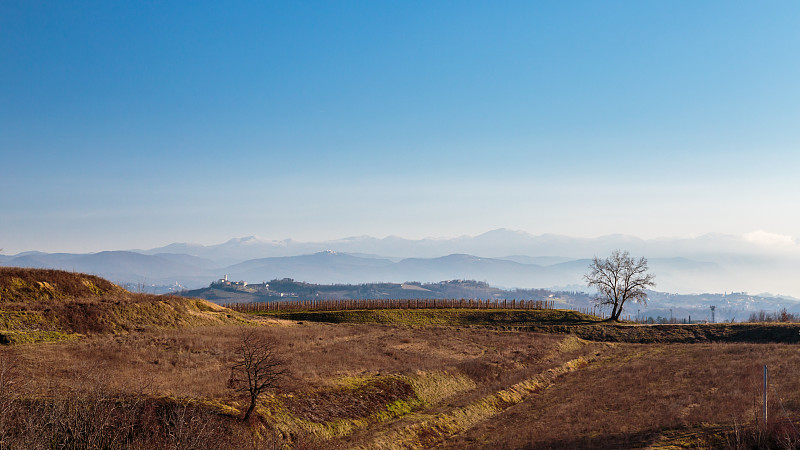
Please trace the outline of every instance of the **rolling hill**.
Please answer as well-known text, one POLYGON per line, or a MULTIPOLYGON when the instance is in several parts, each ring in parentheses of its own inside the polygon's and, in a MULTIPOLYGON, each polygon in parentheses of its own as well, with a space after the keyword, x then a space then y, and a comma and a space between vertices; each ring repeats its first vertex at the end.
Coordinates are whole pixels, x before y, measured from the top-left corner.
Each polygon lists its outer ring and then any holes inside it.
POLYGON ((150 292, 165 292, 202 287, 226 274, 233 278, 253 282, 286 277, 314 283, 433 282, 450 279, 477 279, 502 288, 543 288, 565 290, 586 289, 582 277, 593 255, 606 255, 611 249, 620 248, 648 258, 660 291, 685 294, 709 292, 764 292, 800 296, 800 285, 794 275, 800 264, 800 252, 793 246, 779 247, 757 238, 762 235, 735 236, 712 234, 690 239, 643 239, 622 235, 612 235, 595 238, 577 238, 547 234, 537 236, 500 228, 480 235, 445 239, 430 238, 415 240, 391 236, 384 238, 361 236, 321 242, 302 242, 291 240, 265 240, 252 236, 233 239, 218 245, 176 243, 150 250, 110 251, 88 254, 26 252, 15 255, 0 255, 0 265, 71 270, 94 274, 150 292))
POLYGON ((230 324, 239 320, 237 314, 204 300, 146 294, 134 294, 100 277, 74 272, 46 269, 32 269, 1 267, 0 272, 0 343, 31 342, 74 338, 79 335, 113 333, 159 328, 172 328, 203 325, 230 324))

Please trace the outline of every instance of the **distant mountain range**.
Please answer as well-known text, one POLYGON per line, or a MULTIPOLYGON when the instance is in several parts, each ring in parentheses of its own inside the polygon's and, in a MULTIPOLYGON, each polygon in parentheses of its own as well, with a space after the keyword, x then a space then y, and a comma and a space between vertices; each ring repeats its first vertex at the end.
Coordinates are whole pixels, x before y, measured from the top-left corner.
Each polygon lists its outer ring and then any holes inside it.
POLYGON ((13 255, 0 255, 0 265, 56 268, 97 274, 121 284, 160 286, 159 290, 202 287, 226 274, 232 279, 257 282, 286 277, 313 283, 432 282, 454 279, 473 279, 504 288, 543 288, 565 290, 587 290, 582 279, 593 255, 603 257, 615 249, 626 249, 633 255, 647 257, 656 276, 657 289, 664 292, 687 293, 746 291, 757 293, 769 292, 800 296, 800 252, 796 243, 779 236, 758 232, 743 236, 712 234, 692 239, 641 239, 620 234, 590 239, 553 235, 532 235, 523 232, 500 229, 472 237, 466 236, 449 239, 430 238, 415 240, 392 237, 380 239, 366 236, 319 242, 278 241, 249 237, 233 239, 221 244, 206 246, 195 244, 177 243, 149 250, 111 251, 88 254, 77 254, 29 252, 13 255))
POLYGON ((762 232, 756 232, 741 236, 711 233, 694 238, 667 238, 643 239, 626 235, 611 235, 594 238, 580 238, 551 234, 534 235, 521 231, 498 229, 475 236, 464 236, 453 238, 427 238, 415 240, 391 236, 384 238, 361 236, 321 242, 301 242, 289 239, 283 240, 268 240, 254 236, 233 239, 221 244, 206 246, 195 244, 177 243, 154 249, 137 251, 148 254, 169 253, 188 254, 230 264, 256 258, 303 255, 329 250, 357 255, 380 256, 390 258, 432 258, 455 254, 467 254, 493 258, 504 258, 510 255, 534 257, 590 258, 595 255, 602 256, 616 249, 626 249, 632 253, 649 257, 683 257, 702 260, 706 256, 717 257, 721 255, 768 255, 800 256, 800 245, 786 237, 762 232))

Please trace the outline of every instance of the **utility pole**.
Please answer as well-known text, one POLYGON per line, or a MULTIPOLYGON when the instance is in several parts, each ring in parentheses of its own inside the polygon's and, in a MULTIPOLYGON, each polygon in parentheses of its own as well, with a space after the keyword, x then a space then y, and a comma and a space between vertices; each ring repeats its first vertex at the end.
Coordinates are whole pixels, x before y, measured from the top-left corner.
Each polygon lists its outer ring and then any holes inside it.
POLYGON ((712 305, 711 307, 710 305, 710 309, 712 313, 712 323, 715 323, 715 312, 716 306, 712 305))
POLYGON ((767 390, 768 384, 768 370, 767 365, 764 365, 763 372, 763 418, 764 426, 768 425, 767 424, 768 416, 767 390))

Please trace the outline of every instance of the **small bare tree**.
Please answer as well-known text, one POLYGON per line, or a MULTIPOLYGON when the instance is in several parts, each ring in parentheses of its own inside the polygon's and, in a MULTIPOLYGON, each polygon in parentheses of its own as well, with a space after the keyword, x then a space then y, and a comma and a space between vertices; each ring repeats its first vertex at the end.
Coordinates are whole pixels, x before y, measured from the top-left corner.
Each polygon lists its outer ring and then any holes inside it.
POLYGON ((258 398, 267 391, 276 387, 286 373, 286 362, 278 354, 276 350, 276 341, 255 327, 241 330, 240 338, 234 350, 235 360, 231 368, 231 373, 228 385, 237 392, 249 397, 250 404, 242 420, 247 422, 255 408, 258 398))
POLYGON ((599 294, 595 299, 596 303, 600 305, 612 305, 610 320, 617 321, 622 313, 625 303, 630 300, 646 305, 647 299, 646 288, 655 286, 654 275, 648 273, 647 260, 643 257, 637 260, 629 255, 627 251, 614 250, 609 258, 605 259, 594 258, 589 267, 590 272, 583 277, 590 287, 595 287, 599 294))

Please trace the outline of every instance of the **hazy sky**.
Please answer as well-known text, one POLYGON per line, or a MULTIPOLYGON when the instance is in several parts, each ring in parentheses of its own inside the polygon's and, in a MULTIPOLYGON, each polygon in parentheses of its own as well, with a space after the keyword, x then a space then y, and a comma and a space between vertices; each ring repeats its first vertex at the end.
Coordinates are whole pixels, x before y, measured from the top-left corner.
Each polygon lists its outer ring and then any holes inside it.
POLYGON ((74 251, 153 247, 175 241, 213 243, 252 234, 274 239, 319 240, 355 235, 419 237, 476 234, 499 227, 580 236, 626 233, 642 237, 695 235, 711 232, 738 234, 759 230, 800 238, 800 2, 676 1, 507 2, 431 1, 232 2, 3 1, 0 7, 0 245, 6 254, 27 250, 74 251))

